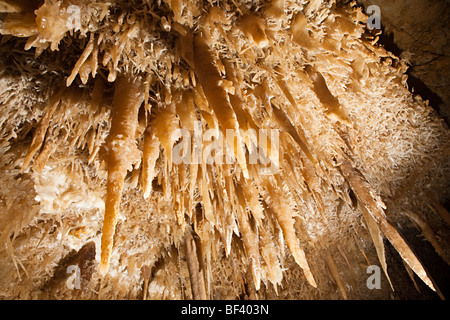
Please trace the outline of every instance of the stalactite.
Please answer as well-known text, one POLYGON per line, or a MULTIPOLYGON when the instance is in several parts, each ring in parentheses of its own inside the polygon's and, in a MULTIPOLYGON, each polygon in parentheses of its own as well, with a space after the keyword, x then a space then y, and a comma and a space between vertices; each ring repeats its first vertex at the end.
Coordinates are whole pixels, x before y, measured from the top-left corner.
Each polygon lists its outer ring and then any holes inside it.
POLYGON ((237 159, 237 160, 243 171, 244 177, 248 178, 248 174, 243 146, 242 138, 239 133, 239 128, 236 117, 231 106, 225 89, 219 85, 221 79, 219 71, 212 56, 211 51, 205 38, 197 35, 194 39, 195 72, 201 85, 209 104, 213 110, 221 127, 222 132, 226 138, 226 140, 237 159), (237 137, 237 145, 234 136, 227 134, 226 129, 232 129, 237 137))
POLYGON ((62 89, 49 101, 48 108, 45 112, 44 116, 40 120, 33 137, 33 140, 25 158, 22 167, 22 171, 26 170, 33 157, 38 151, 41 147, 44 141, 51 118, 57 107, 64 91, 62 89))
POLYGON ((342 170, 343 174, 349 182, 350 186, 354 191, 359 201, 363 204, 374 219, 384 234, 396 249, 404 260, 411 268, 431 289, 436 290, 432 282, 422 264, 406 242, 391 223, 387 220, 382 208, 383 204, 377 201, 374 197, 374 193, 370 189, 370 187, 359 172, 355 170, 347 159, 341 161, 340 167, 342 170))
POLYGON ((108 156, 106 160, 108 173, 107 194, 105 205, 105 217, 102 232, 101 261, 100 270, 103 275, 108 271, 113 245, 113 240, 118 217, 120 210, 121 199, 125 176, 131 165, 136 158, 136 151, 135 135, 138 119, 138 115, 139 109, 143 100, 143 89, 141 84, 137 82, 133 82, 125 77, 122 77, 117 80, 114 96, 114 106, 111 123, 111 127, 107 142, 107 148, 108 156))
POLYGON ((271 198, 269 202, 269 206, 272 206, 274 214, 281 228, 288 247, 293 255, 296 263, 304 270, 307 281, 314 287, 318 287, 311 271, 304 251, 301 247, 297 238, 293 224, 293 214, 289 207, 283 206, 280 201, 281 197, 279 188, 275 187, 266 177, 263 184, 271 198))
POLYGON ((365 207, 360 207, 368 227, 369 232, 373 241, 376 251, 377 251, 378 259, 392 289, 394 290, 391 280, 387 271, 387 266, 384 245, 383 240, 383 236, 380 229, 377 224, 376 221, 370 214, 365 207))
POLYGON ((334 260, 330 254, 326 254, 325 259, 326 263, 331 274, 344 300, 348 299, 344 284, 343 283, 341 277, 339 273, 339 270, 334 260))
POLYGON ((186 252, 187 260, 191 282, 191 288, 194 300, 206 300, 207 298, 205 288, 203 271, 200 268, 198 260, 198 250, 195 241, 190 233, 187 233, 186 238, 186 252))

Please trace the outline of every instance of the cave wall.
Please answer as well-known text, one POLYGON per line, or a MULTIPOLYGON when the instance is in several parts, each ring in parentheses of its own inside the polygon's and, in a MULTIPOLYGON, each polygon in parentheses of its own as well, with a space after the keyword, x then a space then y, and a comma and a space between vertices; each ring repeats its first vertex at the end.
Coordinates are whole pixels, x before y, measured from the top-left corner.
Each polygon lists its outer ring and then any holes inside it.
POLYGON ((378 5, 381 11, 381 22, 383 33, 380 37, 380 42, 389 50, 408 61, 410 68, 408 72, 409 78, 408 82, 410 89, 421 95, 424 99, 428 99, 430 103, 448 123, 450 118, 450 92, 449 88, 450 82, 450 48, 449 44, 450 34, 450 3, 445 0, 429 0, 425 1, 419 0, 398 1, 380 0, 360 0, 359 2, 366 8, 371 5, 378 5))

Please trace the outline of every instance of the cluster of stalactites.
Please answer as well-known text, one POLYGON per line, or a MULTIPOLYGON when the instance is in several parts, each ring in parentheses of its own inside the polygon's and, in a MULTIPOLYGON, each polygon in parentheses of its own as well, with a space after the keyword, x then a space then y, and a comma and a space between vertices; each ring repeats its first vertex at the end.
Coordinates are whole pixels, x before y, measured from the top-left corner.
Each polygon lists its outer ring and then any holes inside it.
MULTIPOLYGON (((109 267, 125 178, 128 171, 140 169, 140 188, 144 199, 152 199, 152 183, 157 176, 162 184, 164 200, 170 202, 180 225, 186 224, 188 217, 201 241, 206 266, 210 266, 214 232, 218 233, 226 253, 230 254, 233 233, 241 238, 256 289, 260 288, 261 281, 280 285, 282 277, 283 244, 275 240, 279 231, 309 284, 316 288, 317 284, 299 237, 308 238, 295 228, 295 220, 304 206, 304 199, 312 199, 317 219, 327 224, 327 210, 323 196, 330 191, 349 204, 348 187, 355 194, 371 235, 384 270, 386 266, 382 241, 383 235, 392 243, 405 261, 428 286, 434 287, 422 265, 384 213, 384 205, 368 182, 352 163, 353 153, 335 129, 339 126, 352 127, 351 116, 330 89, 333 72, 341 72, 355 78, 355 88, 368 78, 368 63, 377 61, 381 50, 368 50, 369 45, 360 39, 363 29, 360 23, 361 11, 336 9, 336 15, 328 8, 296 7, 288 1, 273 1, 256 13, 239 5, 237 12, 227 11, 225 7, 213 6, 205 14, 196 9, 192 2, 167 1, 172 13, 171 17, 151 15, 158 21, 157 32, 166 33, 166 41, 172 40, 171 47, 163 48, 161 42, 137 44, 148 30, 142 30, 144 23, 135 16, 135 20, 122 18, 113 29, 113 40, 106 38, 108 33, 92 30, 86 46, 66 81, 67 88, 54 94, 37 126, 32 142, 23 164, 23 171, 33 162, 33 168, 39 172, 56 148, 57 130, 49 131, 49 123, 64 122, 64 117, 56 118, 78 75, 84 84, 92 75, 96 83, 92 97, 93 110, 100 110, 103 90, 98 71, 101 66, 110 72, 106 79, 115 85, 109 131, 105 140, 95 140, 103 134, 93 135, 89 145, 90 161, 97 157, 100 142, 105 148, 104 162, 107 173, 107 190, 103 228, 100 270, 105 274, 109 267), (235 159, 235 163, 189 163, 173 164, 172 151, 176 143, 180 141, 179 128, 193 132, 197 123, 226 137, 226 130, 232 129, 237 135, 224 141, 235 159), (240 134, 241 130, 258 132, 264 129, 278 129, 280 133, 278 166, 267 174, 266 165, 248 163, 250 150, 260 150, 270 158, 272 145, 240 134), (359 57, 351 58, 350 49, 344 38, 361 49, 359 57), (147 120, 142 128, 139 116, 141 108, 145 109, 147 120), (306 113, 303 104, 308 99, 314 103, 306 113), (149 58, 162 58, 163 69, 149 58), (342 58, 331 63, 338 52, 342 58), (319 30, 310 20, 321 23, 319 30), (133 65, 142 65, 137 73, 133 65), (328 64, 336 66, 326 71, 328 64), (131 66, 127 71, 126 58, 131 66)), ((70 1, 46 2, 34 12, 33 20, 28 12, 11 15, 3 24, 3 33, 28 38, 26 48, 37 46, 37 52, 47 49, 56 50, 68 32, 66 12, 70 1)), ((344 297, 345 291, 333 261, 327 257, 327 264, 344 297)), ((197 145, 192 141, 190 150, 194 159, 195 149, 207 148, 207 144, 197 145)), ((103 6, 100 22, 107 16, 108 6, 103 6)), ((80 127, 80 137, 89 129, 80 127)))

